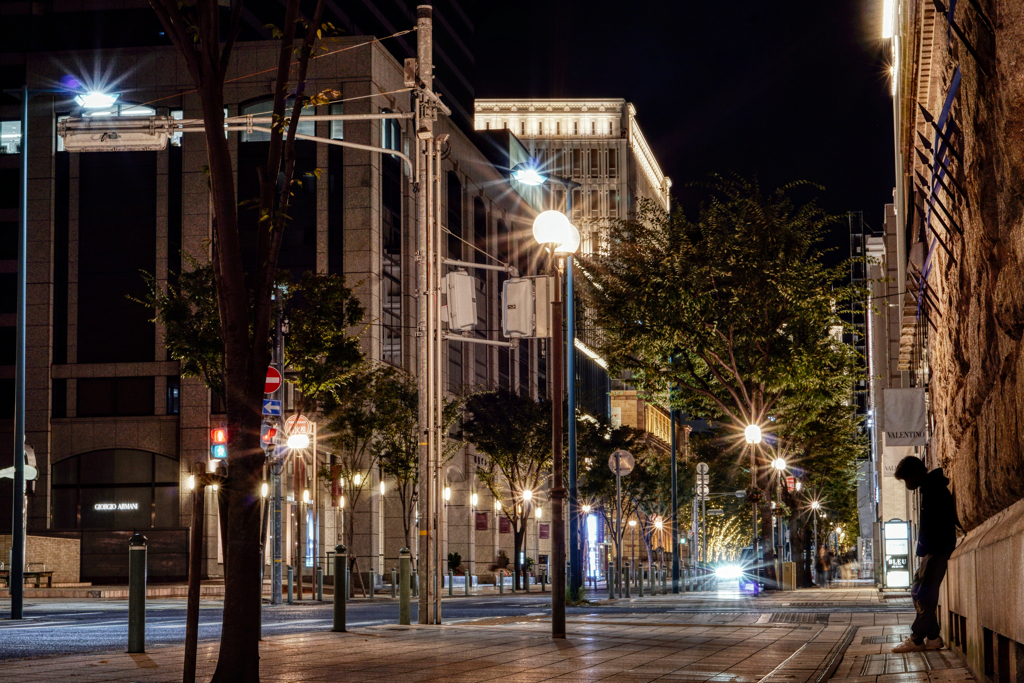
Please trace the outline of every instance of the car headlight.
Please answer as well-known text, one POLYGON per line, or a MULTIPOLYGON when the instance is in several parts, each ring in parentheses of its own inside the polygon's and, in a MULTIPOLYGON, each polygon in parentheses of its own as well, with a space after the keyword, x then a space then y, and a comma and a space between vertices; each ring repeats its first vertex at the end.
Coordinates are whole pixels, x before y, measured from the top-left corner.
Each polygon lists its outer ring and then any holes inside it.
POLYGON ((715 571, 716 577, 720 579, 731 580, 740 578, 742 574, 742 569, 738 566, 730 565, 719 566, 715 571))

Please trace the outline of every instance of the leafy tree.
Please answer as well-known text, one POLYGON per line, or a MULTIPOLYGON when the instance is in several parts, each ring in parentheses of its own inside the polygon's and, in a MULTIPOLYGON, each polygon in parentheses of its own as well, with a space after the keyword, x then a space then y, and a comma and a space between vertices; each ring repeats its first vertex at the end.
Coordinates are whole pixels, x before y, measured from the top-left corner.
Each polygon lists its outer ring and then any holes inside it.
MULTIPOLYGON (((817 414, 847 401, 857 356, 854 349, 835 340, 833 333, 844 328, 836 302, 857 299, 857 288, 841 283, 847 266, 826 267, 822 242, 825 229, 835 220, 811 202, 798 205, 789 197, 794 185, 766 193, 755 183, 716 177, 695 221, 678 208, 670 214, 648 202, 642 202, 635 216, 612 227, 607 255, 583 259, 590 285, 584 291, 605 334, 601 349, 615 371, 632 370, 634 383, 650 395, 669 397, 675 406, 689 414, 719 421, 733 430, 733 445, 743 446, 742 429, 753 422, 774 435, 784 449, 799 450, 806 428, 817 414)), ((748 449, 754 488, 768 484, 767 472, 757 462, 764 449, 748 449)))
POLYGON ((520 554, 524 545, 529 506, 524 497, 524 492, 536 493, 546 479, 552 463, 551 419, 552 407, 549 400, 534 401, 527 396, 520 396, 507 390, 501 389, 496 391, 479 393, 469 396, 466 403, 468 417, 463 426, 465 438, 488 457, 487 464, 478 468, 477 475, 496 499, 501 502, 501 511, 512 525, 514 541, 515 585, 518 589, 522 572, 520 554))

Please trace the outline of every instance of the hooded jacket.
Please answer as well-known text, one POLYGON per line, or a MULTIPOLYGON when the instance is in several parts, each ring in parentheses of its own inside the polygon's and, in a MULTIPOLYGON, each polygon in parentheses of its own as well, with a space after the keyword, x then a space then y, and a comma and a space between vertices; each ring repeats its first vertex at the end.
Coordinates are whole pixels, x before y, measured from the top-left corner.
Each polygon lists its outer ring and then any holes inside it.
POLYGON ((937 555, 949 556, 956 547, 956 532, 957 516, 954 499, 948 488, 949 481, 940 467, 927 474, 924 482, 920 488, 920 519, 916 556, 937 555))

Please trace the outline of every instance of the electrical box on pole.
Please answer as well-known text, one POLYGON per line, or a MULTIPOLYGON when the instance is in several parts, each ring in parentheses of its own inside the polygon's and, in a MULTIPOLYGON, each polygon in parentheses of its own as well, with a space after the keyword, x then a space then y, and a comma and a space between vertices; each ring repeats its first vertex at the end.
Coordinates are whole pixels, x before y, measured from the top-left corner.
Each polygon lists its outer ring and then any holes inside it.
POLYGON ((455 331, 461 332, 474 330, 477 324, 477 303, 475 277, 464 270, 458 270, 449 273, 444 279, 444 290, 447 295, 447 310, 449 329, 455 331))
POLYGON ((551 336, 552 323, 551 316, 551 305, 555 292, 555 285, 553 276, 539 276, 523 278, 511 278, 502 285, 502 325, 503 335, 508 338, 545 338, 551 336))

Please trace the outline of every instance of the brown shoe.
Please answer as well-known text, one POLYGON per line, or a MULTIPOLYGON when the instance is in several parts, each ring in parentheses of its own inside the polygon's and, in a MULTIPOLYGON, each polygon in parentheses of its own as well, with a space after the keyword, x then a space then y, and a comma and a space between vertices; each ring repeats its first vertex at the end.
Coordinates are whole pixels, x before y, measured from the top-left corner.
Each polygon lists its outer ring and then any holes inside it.
POLYGON ((891 649, 892 653, 902 653, 924 651, 926 648, 924 643, 917 643, 909 636, 903 643, 891 649))
POLYGON ((940 635, 934 639, 928 638, 924 641, 924 646, 926 650, 939 650, 944 648, 944 644, 943 640, 940 635))

